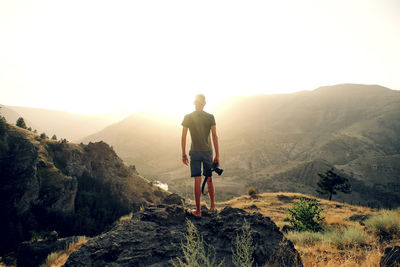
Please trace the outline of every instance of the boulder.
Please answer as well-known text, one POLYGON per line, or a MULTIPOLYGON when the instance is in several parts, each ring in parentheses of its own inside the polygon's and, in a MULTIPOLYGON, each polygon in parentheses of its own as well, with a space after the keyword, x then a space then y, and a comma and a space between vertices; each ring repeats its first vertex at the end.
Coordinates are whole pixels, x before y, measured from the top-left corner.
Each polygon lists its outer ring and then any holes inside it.
POLYGON ((134 215, 131 220, 117 225, 109 231, 102 234, 90 240, 78 250, 71 254, 65 265, 66 267, 75 266, 171 266, 171 261, 183 256, 181 245, 185 240, 185 234, 187 230, 187 220, 191 221, 202 235, 205 242, 215 248, 217 262, 223 261, 224 266, 232 266, 232 248, 237 235, 240 234, 244 220, 250 224, 253 241, 255 248, 253 255, 255 265, 262 266, 268 265, 285 266, 302 266, 300 257, 291 242, 285 238, 271 219, 258 213, 248 213, 243 210, 227 207, 220 212, 210 211, 203 209, 201 219, 195 218, 186 214, 184 208, 179 205, 164 205, 150 206, 134 215))

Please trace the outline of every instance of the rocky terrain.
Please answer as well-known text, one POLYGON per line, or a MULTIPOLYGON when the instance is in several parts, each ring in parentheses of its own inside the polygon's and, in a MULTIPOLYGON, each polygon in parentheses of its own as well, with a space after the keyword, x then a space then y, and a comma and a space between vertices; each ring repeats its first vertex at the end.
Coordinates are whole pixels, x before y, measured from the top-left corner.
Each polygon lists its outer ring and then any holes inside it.
POLYGON ((0 128, 0 211, 3 219, 0 223, 0 252, 12 250, 23 240, 28 240, 45 232, 55 230, 62 236, 66 236, 79 234, 86 235, 93 235, 101 232, 123 214, 138 210, 142 206, 161 202, 169 193, 153 185, 137 173, 134 166, 126 166, 110 146, 103 142, 77 145, 63 140, 58 141, 42 138, 32 132, 10 125, 1 118, 0 128))
POLYGON ((187 228, 187 220, 191 221, 196 227, 206 243, 214 248, 217 262, 223 261, 223 266, 232 266, 232 247, 236 237, 240 233, 244 219, 250 224, 253 243, 256 249, 253 256, 256 265, 261 266, 302 266, 299 255, 290 241, 285 239, 277 226, 268 218, 256 213, 251 214, 239 209, 234 209, 228 207, 217 213, 203 209, 203 216, 200 220, 186 215, 183 206, 174 204, 163 204, 156 206, 151 206, 140 212, 136 213, 132 219, 116 226, 110 230, 90 240, 78 250, 72 254, 64 266, 171 266, 171 261, 184 257, 181 247, 187 228))

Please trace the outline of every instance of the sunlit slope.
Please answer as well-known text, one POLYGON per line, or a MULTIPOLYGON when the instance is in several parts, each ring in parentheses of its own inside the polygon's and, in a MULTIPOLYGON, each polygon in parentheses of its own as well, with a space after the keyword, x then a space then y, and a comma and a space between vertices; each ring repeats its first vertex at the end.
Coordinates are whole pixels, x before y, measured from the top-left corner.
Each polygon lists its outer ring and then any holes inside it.
MULTIPOLYGON (((274 182, 268 183, 283 173, 298 167, 305 170, 300 176, 291 171, 290 176, 284 179, 286 184, 282 189, 312 194, 315 178, 309 183, 302 178, 311 176, 316 178, 317 173, 307 173, 309 169, 301 167, 307 163, 320 160, 343 171, 349 176, 353 173, 355 182, 359 181, 373 191, 379 191, 381 195, 392 190, 394 184, 399 184, 400 172, 395 166, 400 153, 400 92, 374 85, 343 84, 334 86, 322 87, 312 91, 307 91, 284 95, 260 95, 238 98, 215 114, 220 141, 222 165, 225 169, 224 175, 216 179, 219 197, 227 198, 244 193, 248 185, 257 184, 261 186, 260 190, 273 191, 279 190, 279 186, 274 182), (373 173, 366 167, 361 167, 367 163, 376 165, 373 173), (376 184, 380 184, 380 190, 376 189, 376 184), (386 179, 380 180, 382 174, 386 179)), ((86 141, 104 139, 115 147, 116 151, 125 159, 133 156, 140 172, 150 174, 168 183, 171 190, 190 196, 192 183, 188 177, 189 171, 180 162, 180 121, 173 125, 161 124, 156 120, 145 122, 153 125, 148 125, 149 131, 142 131, 134 117, 132 121, 126 120, 122 123, 113 125, 86 141), (137 161, 143 151, 145 152, 145 162, 137 161)), ((369 199, 370 192, 363 196, 354 193, 354 202, 375 202, 381 206, 383 200, 369 199)))

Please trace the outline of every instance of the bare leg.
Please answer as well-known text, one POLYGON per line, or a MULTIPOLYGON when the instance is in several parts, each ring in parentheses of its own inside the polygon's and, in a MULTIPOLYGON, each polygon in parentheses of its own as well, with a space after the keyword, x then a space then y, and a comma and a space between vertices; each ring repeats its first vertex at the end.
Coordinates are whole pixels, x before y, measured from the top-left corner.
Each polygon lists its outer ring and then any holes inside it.
POLYGON ((210 209, 213 210, 215 210, 214 193, 214 187, 212 181, 212 177, 208 177, 207 181, 208 191, 210 199, 211 205, 210 209))
POLYGON ((196 207, 196 212, 195 216, 201 216, 200 198, 201 196, 201 177, 194 177, 194 192, 196 207))

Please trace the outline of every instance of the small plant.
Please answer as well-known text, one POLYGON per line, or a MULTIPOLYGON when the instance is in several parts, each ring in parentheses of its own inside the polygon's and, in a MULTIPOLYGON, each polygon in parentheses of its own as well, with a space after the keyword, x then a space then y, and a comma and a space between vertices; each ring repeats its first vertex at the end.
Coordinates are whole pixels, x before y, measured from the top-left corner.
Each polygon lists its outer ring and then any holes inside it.
POLYGON ((255 188, 253 187, 249 187, 247 190, 247 195, 254 199, 255 198, 257 198, 257 194, 258 194, 255 188))
POLYGON ((40 136, 41 139, 47 139, 48 137, 45 133, 41 133, 40 136))
POLYGON ((294 203, 292 208, 287 210, 288 216, 283 220, 289 222, 293 226, 296 231, 308 231, 317 232, 322 230, 322 225, 324 218, 321 214, 322 209, 316 199, 311 199, 301 198, 299 203, 294 203))
POLYGON ((396 237, 400 237, 400 213, 396 211, 383 210, 380 214, 372 216, 369 218, 364 222, 367 227, 372 230, 378 235, 384 238, 396 237))
POLYGON ((337 229, 329 231, 327 231, 324 235, 323 242, 334 245, 337 247, 359 246, 367 243, 368 235, 361 229, 357 227, 351 226, 347 227, 345 227, 341 229, 337 229))
POLYGON ((309 246, 315 245, 317 243, 322 241, 323 240, 323 236, 322 232, 311 232, 307 231, 301 232, 294 231, 290 231, 286 234, 286 238, 290 240, 296 244, 299 244, 309 246))
POLYGON ((216 265, 215 253, 215 249, 211 246, 207 245, 204 241, 202 236, 198 231, 195 225, 189 220, 187 220, 187 232, 185 235, 185 241, 181 243, 181 247, 184 255, 183 259, 179 258, 176 259, 177 262, 171 261, 172 265, 176 267, 178 266, 185 267, 201 267, 205 266, 209 267, 214 266, 222 266, 223 261, 216 265))
POLYGON ((359 246, 368 243, 368 236, 366 232, 359 228, 352 226, 349 227, 344 227, 340 229, 333 229, 327 230, 323 232, 312 232, 308 231, 300 232, 291 231, 286 234, 286 237, 297 245, 313 246, 318 243, 338 247, 338 248, 359 246))
POLYGON ((57 140, 57 136, 55 134, 50 138, 53 140, 57 140))
POLYGON ((239 267, 252 267, 254 260, 253 255, 255 248, 253 245, 253 241, 251 233, 251 228, 249 223, 245 219, 241 230, 241 234, 236 236, 234 244, 234 248, 232 248, 232 262, 234 266, 239 267))

